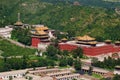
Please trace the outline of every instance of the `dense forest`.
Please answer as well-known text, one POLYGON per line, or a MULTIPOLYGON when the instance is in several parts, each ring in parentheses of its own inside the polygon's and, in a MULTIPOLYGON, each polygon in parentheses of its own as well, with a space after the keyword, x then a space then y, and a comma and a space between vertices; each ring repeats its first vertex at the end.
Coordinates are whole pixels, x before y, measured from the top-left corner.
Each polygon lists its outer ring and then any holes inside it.
POLYGON ((10 25, 15 23, 17 19, 17 13, 20 12, 21 14, 21 21, 26 24, 42 24, 46 25, 50 28, 63 31, 72 32, 72 36, 76 36, 81 35, 88 34, 93 37, 96 37, 97 40, 102 41, 106 39, 110 39, 114 41, 116 40, 120 40, 120 30, 119 32, 120 26, 120 15, 115 12, 114 9, 115 7, 119 7, 120 3, 107 2, 100 0, 78 0, 80 5, 73 5, 74 1, 73 3, 74 0, 8 0, 2 0, 0 4, 0 27, 2 27, 6 25, 10 25))
POLYGON ((71 4, 75 2, 78 2, 82 5, 88 6, 101 7, 112 9, 114 9, 114 8, 119 6, 120 5, 120 1, 118 0, 38 0, 40 1, 52 3, 54 4, 62 2, 60 3, 70 3, 71 4))

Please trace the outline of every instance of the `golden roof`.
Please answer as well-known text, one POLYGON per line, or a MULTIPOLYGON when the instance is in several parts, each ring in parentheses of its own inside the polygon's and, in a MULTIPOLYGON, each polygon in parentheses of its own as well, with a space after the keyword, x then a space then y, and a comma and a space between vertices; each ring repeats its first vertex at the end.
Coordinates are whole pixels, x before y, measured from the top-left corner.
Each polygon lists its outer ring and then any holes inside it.
POLYGON ((92 41, 94 42, 89 42, 89 44, 97 44, 97 41, 92 41))
POLYGON ((109 40, 105 40, 105 42, 111 42, 111 40, 107 39, 109 40))
POLYGON ((81 40, 82 38, 83 37, 79 36, 75 38, 78 40, 81 40))
POLYGON ((115 41, 115 43, 120 43, 120 41, 115 41))
POLYGON ((18 25, 19 26, 24 24, 20 21, 18 21, 13 25, 18 25))
POLYGON ((48 30, 48 27, 36 27, 35 30, 38 31, 48 30))
POLYGON ((93 38, 87 35, 82 36, 84 37, 79 36, 78 35, 77 40, 95 40, 95 38, 93 38))
POLYGON ((62 38, 64 39, 60 39, 63 40, 67 40, 67 38, 62 38))
POLYGON ((37 34, 42 35, 46 35, 47 33, 43 31, 37 31, 37 34))
POLYGON ((115 66, 115 68, 120 68, 120 65, 116 65, 118 66, 115 66))

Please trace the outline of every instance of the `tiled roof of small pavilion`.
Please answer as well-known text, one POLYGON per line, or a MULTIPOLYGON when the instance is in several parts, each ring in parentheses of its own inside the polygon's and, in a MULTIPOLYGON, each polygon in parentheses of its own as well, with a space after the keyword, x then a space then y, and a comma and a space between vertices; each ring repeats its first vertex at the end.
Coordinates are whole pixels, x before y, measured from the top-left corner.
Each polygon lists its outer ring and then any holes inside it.
POLYGON ((24 24, 20 21, 16 21, 18 22, 14 23, 14 25, 19 26, 24 24))
POLYGON ((115 43, 120 43, 120 41, 115 41, 115 43))
POLYGON ((64 39, 60 39, 63 40, 67 40, 67 38, 62 38, 64 39))
POLYGON ((106 40, 104 41, 106 42, 110 42, 112 41, 108 39, 106 40))

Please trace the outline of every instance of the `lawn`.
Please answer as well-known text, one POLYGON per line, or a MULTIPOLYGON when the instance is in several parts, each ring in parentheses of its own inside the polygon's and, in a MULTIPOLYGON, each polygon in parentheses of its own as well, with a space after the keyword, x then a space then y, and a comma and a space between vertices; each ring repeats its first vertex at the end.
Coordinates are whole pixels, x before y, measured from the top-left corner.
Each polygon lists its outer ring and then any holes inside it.
POLYGON ((45 59, 43 57, 31 55, 30 57, 29 55, 29 59, 32 60, 45 59))
POLYGON ((35 53, 36 49, 34 49, 24 48, 11 43, 9 41, 2 39, 0 39, 0 49, 3 53, 0 55, 5 56, 18 56, 27 55, 31 55, 35 53))
POLYGON ((96 78, 100 78, 99 79, 103 78, 101 75, 93 73, 92 76, 96 78))

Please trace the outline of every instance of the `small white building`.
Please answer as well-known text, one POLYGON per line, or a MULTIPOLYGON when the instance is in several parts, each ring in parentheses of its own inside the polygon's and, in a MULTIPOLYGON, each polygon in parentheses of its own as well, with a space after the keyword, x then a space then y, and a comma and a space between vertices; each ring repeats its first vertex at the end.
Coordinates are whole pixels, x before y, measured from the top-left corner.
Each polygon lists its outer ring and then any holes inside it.
POLYGON ((0 36, 4 37, 5 38, 11 38, 11 32, 13 29, 14 28, 10 28, 6 26, 5 28, 0 28, 0 36))
POLYGON ((51 43, 39 43, 38 46, 38 52, 35 53, 35 55, 42 56, 43 54, 43 52, 45 52, 47 48, 50 44, 51 43))
POLYGON ((5 80, 9 80, 10 77, 12 77, 12 79, 18 78, 22 78, 25 74, 27 71, 28 70, 17 70, 15 71, 3 72, 0 73, 0 79, 5 80))
POLYGON ((114 74, 116 74, 120 75, 120 66, 116 66, 114 72, 114 74))
POLYGON ((47 50, 45 49, 51 44, 49 43, 39 43, 38 45, 38 49, 43 52, 47 50))

